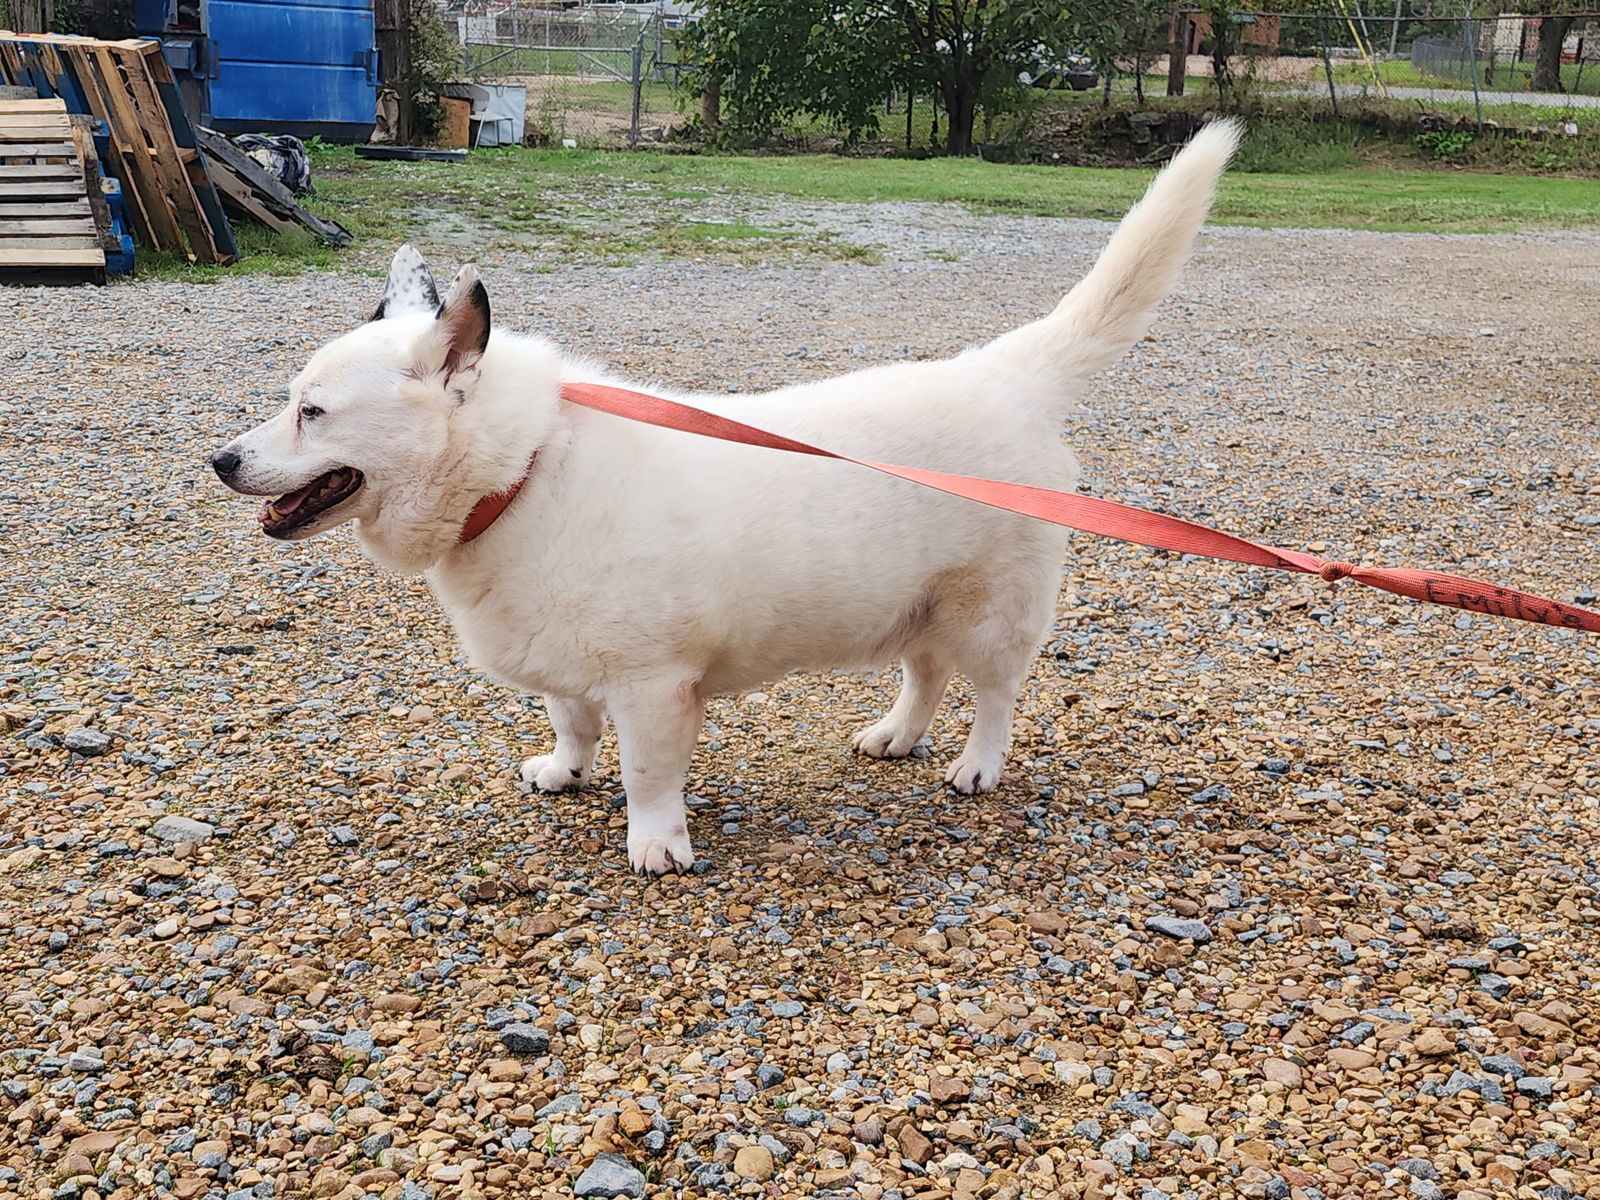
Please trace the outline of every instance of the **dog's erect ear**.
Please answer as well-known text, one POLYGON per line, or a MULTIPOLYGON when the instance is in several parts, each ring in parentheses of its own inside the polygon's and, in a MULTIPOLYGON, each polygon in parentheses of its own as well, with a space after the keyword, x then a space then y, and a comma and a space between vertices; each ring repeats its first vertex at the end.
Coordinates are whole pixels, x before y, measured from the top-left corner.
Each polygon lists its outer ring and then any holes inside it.
POLYGON ((489 298, 475 267, 469 264, 461 268, 450 285, 443 303, 438 308, 437 320, 438 334, 443 340, 443 370, 449 375, 474 366, 488 344, 491 326, 489 298))
POLYGON ((376 320, 408 314, 433 312, 439 308, 438 292, 431 272, 421 254, 410 244, 404 244, 397 250, 392 260, 384 295, 371 319, 376 320))

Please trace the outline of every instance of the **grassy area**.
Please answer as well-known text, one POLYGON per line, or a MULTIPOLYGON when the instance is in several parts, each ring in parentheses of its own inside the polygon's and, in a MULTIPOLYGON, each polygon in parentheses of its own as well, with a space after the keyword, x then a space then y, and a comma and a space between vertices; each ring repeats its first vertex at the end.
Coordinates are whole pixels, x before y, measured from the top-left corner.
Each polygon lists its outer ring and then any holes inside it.
MULTIPOLYGON (((1390 60, 1376 63, 1378 76, 1387 85, 1452 90, 1471 89, 1474 70, 1473 64, 1464 61, 1454 65, 1448 73, 1440 74, 1421 71, 1408 60, 1390 60)), ((1530 91, 1534 65, 1531 61, 1502 62, 1490 66, 1485 62, 1478 63, 1475 69, 1481 91, 1530 91)), ((1566 64, 1561 67, 1561 82, 1570 94, 1600 95, 1600 69, 1593 65, 1566 64)), ((1372 71, 1366 64, 1346 62, 1334 67, 1335 80, 1341 83, 1367 85, 1372 83, 1372 71)), ((1552 95, 1552 104, 1559 104, 1560 95, 1552 95)))
MULTIPOLYGON (((316 152, 318 196, 310 206, 339 220, 364 240, 392 243, 408 238, 482 254, 501 245, 558 261, 628 263, 652 255, 718 255, 741 261, 874 259, 870 249, 801 222, 755 225, 707 220, 701 205, 707 197, 766 195, 849 202, 910 201, 958 204, 975 211, 1116 219, 1138 198, 1152 173, 1140 170, 1006 166, 976 160, 852 158, 833 156, 766 157, 507 149, 475 152, 465 164, 372 163, 338 147, 316 152)), ((1591 180, 1449 172, 1348 170, 1314 174, 1234 173, 1224 178, 1212 220, 1222 224, 1458 232, 1502 232, 1532 228, 1594 227, 1600 220, 1591 180)), ((331 265, 341 257, 302 234, 282 236, 243 226, 239 236, 248 256, 235 271, 288 272, 331 265)), ((222 273, 140 252, 140 274, 212 279, 222 273)))

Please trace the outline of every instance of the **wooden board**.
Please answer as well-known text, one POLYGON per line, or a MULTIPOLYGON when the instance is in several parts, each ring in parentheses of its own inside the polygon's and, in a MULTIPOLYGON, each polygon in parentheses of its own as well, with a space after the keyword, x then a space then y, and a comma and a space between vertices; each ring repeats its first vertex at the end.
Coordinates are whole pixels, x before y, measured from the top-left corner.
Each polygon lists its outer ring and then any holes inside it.
POLYGON ((17 142, 49 141, 58 139, 69 134, 69 128, 64 118, 60 121, 47 123, 9 123, 0 129, 0 145, 17 142))
POLYGON ((0 202, 11 200, 27 200, 43 202, 76 196, 80 190, 81 180, 65 173, 57 179, 40 181, 37 176, 13 178, 11 172, 17 168, 0 164, 0 202))
MULTIPOLYGON (((66 114, 66 108, 63 102, 55 97, 50 99, 25 99, 0 101, 5 112, 12 114, 66 114)), ((5 35, 0 32, 0 38, 5 35)))
POLYGON ((18 182, 25 181, 35 181, 50 185, 65 180, 74 180, 80 176, 76 164, 67 162, 55 163, 0 163, 0 172, 6 179, 18 182))
POLYGON ((0 146, 0 159, 19 158, 71 158, 75 157, 74 148, 69 140, 60 142, 25 142, 0 146))
POLYGON ((25 242, 0 241, 0 266, 30 267, 53 266, 104 266, 104 254, 92 239, 84 239, 82 245, 62 246, 63 239, 39 239, 48 243, 48 247, 35 247, 25 242))
POLYGON ((48 218, 42 217, 10 218, 0 209, 0 236, 33 236, 53 234, 87 235, 92 238, 94 233, 92 219, 86 215, 80 218, 48 218))
POLYGON ((211 177, 207 160, 199 148, 196 127, 189 119, 169 64, 155 42, 144 42, 136 44, 143 57, 157 96, 166 114, 187 180, 207 224, 220 261, 226 263, 237 261, 238 249, 215 182, 211 177))
POLYGON ((14 217, 25 211, 26 217, 55 218, 87 217, 91 215, 87 195, 73 201, 61 201, 38 203, 30 200, 23 203, 11 203, 13 194, 0 177, 0 216, 14 217))

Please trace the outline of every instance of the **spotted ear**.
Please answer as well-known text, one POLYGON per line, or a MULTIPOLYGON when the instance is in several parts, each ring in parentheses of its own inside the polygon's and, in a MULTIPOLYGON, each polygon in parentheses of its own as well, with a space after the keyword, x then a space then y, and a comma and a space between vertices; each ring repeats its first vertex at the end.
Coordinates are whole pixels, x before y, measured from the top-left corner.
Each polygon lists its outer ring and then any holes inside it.
POLYGON ((404 244, 397 250, 392 260, 384 294, 371 319, 375 321, 391 317, 437 311, 440 303, 435 282, 430 269, 421 255, 411 244, 404 244))
POLYGON ((418 359, 424 375, 442 371, 447 377, 475 367, 487 346, 491 328, 490 307, 487 292, 474 266, 466 265, 458 272, 438 309, 436 322, 419 347, 418 359))

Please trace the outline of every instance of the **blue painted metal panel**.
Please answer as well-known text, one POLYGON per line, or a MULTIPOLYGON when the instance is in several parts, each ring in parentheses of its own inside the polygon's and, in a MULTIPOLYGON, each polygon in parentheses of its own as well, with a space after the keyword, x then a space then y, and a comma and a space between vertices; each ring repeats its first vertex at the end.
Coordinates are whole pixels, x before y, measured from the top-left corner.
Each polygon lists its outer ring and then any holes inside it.
POLYGON ((211 79, 209 91, 211 117, 220 122, 248 122, 264 128, 286 123, 370 126, 374 118, 377 80, 371 0, 210 0, 206 7, 211 79))

